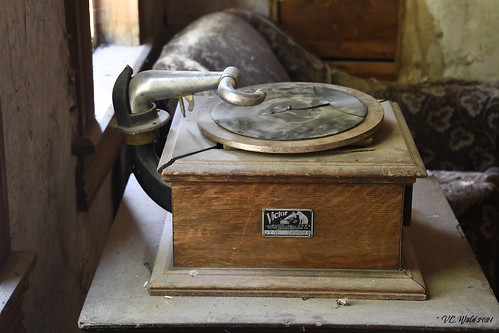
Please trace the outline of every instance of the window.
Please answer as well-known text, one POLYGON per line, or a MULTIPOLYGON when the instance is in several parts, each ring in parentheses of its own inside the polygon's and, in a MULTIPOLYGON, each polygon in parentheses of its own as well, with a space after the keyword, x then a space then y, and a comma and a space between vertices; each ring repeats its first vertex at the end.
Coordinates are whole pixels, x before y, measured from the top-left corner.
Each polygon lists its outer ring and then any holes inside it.
POLYGON ((78 114, 78 135, 72 145, 73 154, 77 156, 76 179, 79 209, 87 210, 110 170, 123 145, 123 136, 107 127, 114 113, 111 100, 112 87, 117 76, 127 63, 137 72, 151 49, 150 45, 140 45, 139 12, 139 0, 65 0, 66 21, 71 62, 74 74, 74 85, 76 97, 76 107, 78 114))

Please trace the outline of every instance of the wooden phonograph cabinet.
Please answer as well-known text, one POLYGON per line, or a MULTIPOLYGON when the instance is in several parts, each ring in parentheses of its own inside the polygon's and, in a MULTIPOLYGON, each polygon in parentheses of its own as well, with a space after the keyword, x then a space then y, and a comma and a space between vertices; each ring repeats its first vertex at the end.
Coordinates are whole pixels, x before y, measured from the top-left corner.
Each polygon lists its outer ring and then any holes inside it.
MULTIPOLYGON (((191 112, 184 112, 183 103, 173 118, 158 168, 164 182, 171 184, 171 214, 167 219, 161 244, 148 288, 152 295, 285 296, 300 297, 340 297, 384 299, 426 299, 426 290, 410 246, 410 230, 412 185, 418 177, 426 177, 426 172, 401 112, 396 104, 386 101, 382 103, 359 91, 334 85, 311 83, 276 83, 229 91, 241 97, 241 101, 226 95, 224 80, 233 88, 238 77, 226 69, 212 84, 219 88, 219 95, 196 98, 196 104, 188 96, 191 112)), ((184 91, 172 97, 191 95, 184 91)))

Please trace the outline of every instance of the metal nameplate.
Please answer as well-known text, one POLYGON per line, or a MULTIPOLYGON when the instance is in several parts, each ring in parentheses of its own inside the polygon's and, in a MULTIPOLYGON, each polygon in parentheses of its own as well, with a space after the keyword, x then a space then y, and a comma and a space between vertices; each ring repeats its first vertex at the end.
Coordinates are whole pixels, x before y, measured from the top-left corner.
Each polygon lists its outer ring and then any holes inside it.
POLYGON ((313 237, 313 209, 262 209, 262 235, 266 237, 313 237))

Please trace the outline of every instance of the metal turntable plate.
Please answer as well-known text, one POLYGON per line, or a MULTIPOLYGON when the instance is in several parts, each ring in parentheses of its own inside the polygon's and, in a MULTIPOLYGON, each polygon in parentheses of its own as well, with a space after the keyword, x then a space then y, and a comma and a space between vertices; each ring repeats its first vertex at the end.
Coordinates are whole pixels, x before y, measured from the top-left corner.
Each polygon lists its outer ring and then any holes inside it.
POLYGON ((233 106, 223 101, 217 96, 199 109, 197 123, 203 135, 227 147, 251 151, 269 153, 301 153, 321 151, 357 143, 372 136, 379 126, 383 118, 383 107, 376 99, 360 91, 345 87, 320 83, 286 82, 247 87, 239 90, 250 92, 260 89, 267 93, 267 98, 262 104, 249 107, 233 106))
POLYGON ((362 122, 367 114, 367 107, 357 98, 343 91, 339 91, 331 86, 320 86, 303 83, 282 83, 268 86, 265 90, 267 97, 262 103, 254 106, 246 107, 231 105, 222 101, 215 106, 212 111, 212 116, 215 122, 226 130, 248 137, 267 140, 301 140, 318 138, 337 134, 353 128, 362 122))

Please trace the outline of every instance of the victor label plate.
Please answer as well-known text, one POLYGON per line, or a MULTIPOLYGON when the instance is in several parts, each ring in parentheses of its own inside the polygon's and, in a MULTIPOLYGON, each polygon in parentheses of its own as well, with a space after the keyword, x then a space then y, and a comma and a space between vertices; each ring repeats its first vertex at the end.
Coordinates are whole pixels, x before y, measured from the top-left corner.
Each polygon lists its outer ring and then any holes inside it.
POLYGON ((309 209, 262 209, 262 235, 266 237, 312 237, 313 233, 313 210, 309 209))

